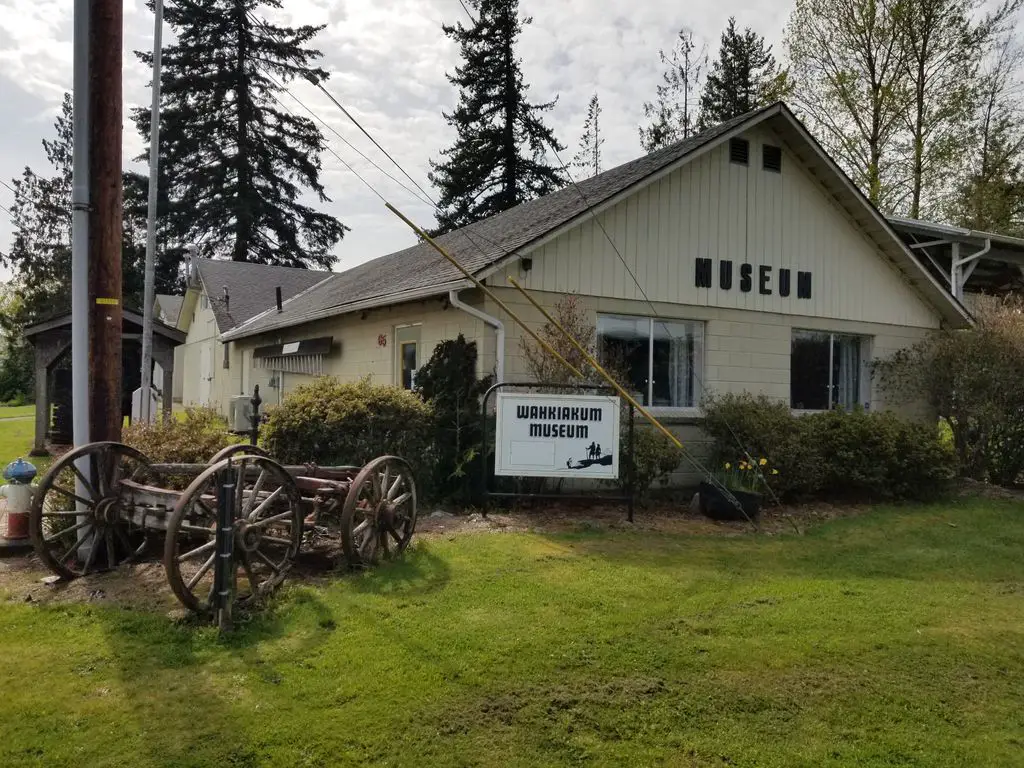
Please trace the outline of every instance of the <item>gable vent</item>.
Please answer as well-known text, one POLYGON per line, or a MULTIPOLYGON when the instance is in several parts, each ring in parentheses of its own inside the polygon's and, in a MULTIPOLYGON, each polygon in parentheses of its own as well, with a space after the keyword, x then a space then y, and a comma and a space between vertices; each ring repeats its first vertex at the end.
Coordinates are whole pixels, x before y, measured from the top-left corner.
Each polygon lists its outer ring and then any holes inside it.
POLYGON ((749 165, 749 141, 741 138, 733 138, 730 142, 730 162, 745 165, 749 165))
POLYGON ((781 172, 782 155, 780 147, 768 145, 763 145, 763 168, 770 171, 781 172))

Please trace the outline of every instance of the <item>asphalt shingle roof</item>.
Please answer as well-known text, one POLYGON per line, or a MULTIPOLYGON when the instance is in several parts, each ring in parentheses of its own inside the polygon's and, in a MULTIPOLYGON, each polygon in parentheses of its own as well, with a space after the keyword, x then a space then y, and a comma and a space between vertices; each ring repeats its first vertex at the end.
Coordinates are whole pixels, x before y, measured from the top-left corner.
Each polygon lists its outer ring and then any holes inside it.
MULTIPOLYGON (((551 194, 528 202, 437 238, 437 242, 444 247, 470 272, 477 274, 513 252, 565 224, 591 207, 602 203, 771 107, 766 107, 725 122, 709 130, 578 183, 579 191, 571 185, 551 194)), ((349 305, 376 299, 386 302, 387 297, 408 291, 436 286, 441 293, 446 286, 459 282, 465 277, 427 243, 420 244, 370 261, 341 273, 285 305, 281 313, 268 313, 245 326, 235 338, 253 335, 345 312, 349 305)), ((265 304, 264 311, 273 307, 265 304)))
POLYGON ((282 288, 282 299, 286 301, 331 276, 334 273, 226 260, 198 260, 198 271, 212 308, 219 331, 223 334, 276 305, 276 287, 282 288), (228 300, 223 299, 225 286, 228 293, 228 300))

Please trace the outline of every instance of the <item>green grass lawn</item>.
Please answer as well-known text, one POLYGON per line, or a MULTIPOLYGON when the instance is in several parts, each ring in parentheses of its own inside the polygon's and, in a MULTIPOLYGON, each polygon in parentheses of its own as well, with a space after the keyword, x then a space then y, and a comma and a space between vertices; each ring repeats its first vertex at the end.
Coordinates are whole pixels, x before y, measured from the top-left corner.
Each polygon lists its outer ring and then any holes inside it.
POLYGON ((571 765, 774 766, 1024 766, 1024 509, 1009 502, 971 501, 927 508, 887 509, 818 526, 805 536, 723 536, 594 531, 575 534, 469 534, 418 541, 403 561, 370 573, 287 587, 269 608, 222 641, 213 629, 172 621, 160 608, 125 610, 104 603, 34 606, 13 598, 0 603, 0 645, 7 660, 0 668, 0 765, 179 766, 560 766, 571 765))
POLYGON ((27 405, 23 406, 0 406, 0 420, 5 419, 30 417, 34 416, 35 410, 34 405, 27 405))
POLYGON ((36 458, 29 458, 28 454, 32 447, 34 436, 34 410, 33 406, 28 406, 28 412, 24 413, 24 408, 20 407, 14 408, 6 407, 0 408, 0 470, 10 462, 19 457, 24 457, 38 466, 36 458))

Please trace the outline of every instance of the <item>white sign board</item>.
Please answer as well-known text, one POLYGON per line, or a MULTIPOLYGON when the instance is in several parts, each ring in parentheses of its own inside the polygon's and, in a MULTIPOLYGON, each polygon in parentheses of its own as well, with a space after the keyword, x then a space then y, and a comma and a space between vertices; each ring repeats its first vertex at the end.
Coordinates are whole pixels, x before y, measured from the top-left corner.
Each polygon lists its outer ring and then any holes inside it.
POLYGON ((498 392, 497 404, 495 474, 503 476, 599 479, 617 479, 619 475, 619 398, 610 396, 585 395, 517 394, 498 392))

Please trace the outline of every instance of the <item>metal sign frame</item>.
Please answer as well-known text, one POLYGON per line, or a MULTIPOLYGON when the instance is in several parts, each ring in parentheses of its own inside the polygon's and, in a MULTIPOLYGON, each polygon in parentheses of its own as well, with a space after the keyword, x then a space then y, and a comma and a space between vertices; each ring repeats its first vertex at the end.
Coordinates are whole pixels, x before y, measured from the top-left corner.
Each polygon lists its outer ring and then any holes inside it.
MULTIPOLYGON (((481 406, 482 444, 484 448, 484 459, 481 463, 480 492, 485 516, 491 498, 516 498, 618 502, 627 503, 629 523, 634 521, 635 492, 634 463, 635 447, 635 410, 632 404, 626 401, 628 409, 628 447, 625 457, 626 495, 584 494, 543 494, 516 492, 501 492, 492 490, 494 475, 487 460, 487 452, 491 438, 488 427, 488 417, 489 405, 499 391, 506 389, 533 390, 568 390, 577 392, 616 395, 614 388, 603 385, 540 383, 498 383, 489 388, 482 398, 481 406)), ((525 478, 515 477, 520 480, 525 478)))

